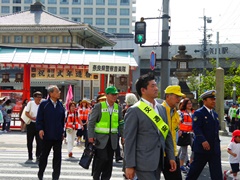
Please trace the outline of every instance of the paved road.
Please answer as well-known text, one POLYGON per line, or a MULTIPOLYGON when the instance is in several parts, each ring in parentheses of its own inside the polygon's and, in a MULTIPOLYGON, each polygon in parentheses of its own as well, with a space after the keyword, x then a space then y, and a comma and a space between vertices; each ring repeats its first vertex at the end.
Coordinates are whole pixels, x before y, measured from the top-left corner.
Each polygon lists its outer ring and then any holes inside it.
MULTIPOLYGON (((38 167, 35 161, 29 163, 27 161, 26 134, 19 132, 13 131, 9 133, 4 133, 0 132, 0 180, 30 180, 37 179, 37 175, 38 167)), ((88 171, 84 169, 78 165, 78 161, 82 154, 83 150, 83 146, 75 146, 73 152, 74 158, 69 159, 67 156, 67 149, 65 144, 63 144, 62 166, 60 180, 72 180, 76 179, 81 180, 88 180, 92 179, 91 174, 91 167, 88 171)), ((220 136, 221 141, 222 157, 222 163, 223 171, 229 169, 228 159, 227 146, 231 139, 231 135, 227 136, 220 136)), ((114 163, 113 170, 113 174, 111 180, 122 180, 122 163, 114 163)), ((51 174, 52 170, 51 168, 52 156, 52 152, 50 155, 48 165, 44 177, 46 180, 51 179, 51 174)), ((204 180, 211 179, 209 174, 208 167, 206 166, 198 180, 204 180)), ((183 174, 183 179, 185 179, 185 174, 183 174)), ((164 179, 162 175, 161 179, 164 179)), ((233 178, 228 178, 229 180, 233 178)))

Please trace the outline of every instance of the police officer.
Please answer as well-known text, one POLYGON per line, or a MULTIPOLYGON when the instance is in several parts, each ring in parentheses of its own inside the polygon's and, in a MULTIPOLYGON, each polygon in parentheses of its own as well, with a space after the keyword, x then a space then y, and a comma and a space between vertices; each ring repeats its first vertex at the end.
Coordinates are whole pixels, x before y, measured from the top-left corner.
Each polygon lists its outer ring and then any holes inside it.
POLYGON ((123 127, 123 123, 122 110, 120 106, 116 102, 118 96, 118 91, 115 86, 108 86, 105 91, 106 97, 106 101, 101 102, 96 104, 95 105, 90 115, 88 127, 88 137, 89 143, 95 143, 96 151, 95 149, 95 154, 93 162, 92 174, 94 180, 105 179, 103 180, 108 180, 111 178, 112 172, 113 158, 114 152, 117 148, 118 140, 118 132, 122 137, 123 127))
POLYGON ((218 116, 213 109, 216 103, 215 97, 216 91, 214 90, 209 90, 199 96, 203 101, 203 105, 200 109, 196 110, 193 116, 193 130, 195 135, 194 140, 193 146, 194 158, 192 163, 191 163, 189 172, 187 176, 186 180, 197 180, 205 165, 208 163, 211 177, 212 180, 222 180, 223 178, 221 163, 220 138, 219 140, 219 123, 218 116))

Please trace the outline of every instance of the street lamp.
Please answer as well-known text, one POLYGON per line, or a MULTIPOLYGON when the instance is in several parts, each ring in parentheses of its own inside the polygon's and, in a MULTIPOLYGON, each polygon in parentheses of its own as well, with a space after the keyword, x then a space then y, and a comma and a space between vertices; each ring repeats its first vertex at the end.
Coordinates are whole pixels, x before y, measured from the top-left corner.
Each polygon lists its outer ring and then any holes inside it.
POLYGON ((236 103, 236 86, 234 82, 233 84, 233 103, 237 104, 236 103))

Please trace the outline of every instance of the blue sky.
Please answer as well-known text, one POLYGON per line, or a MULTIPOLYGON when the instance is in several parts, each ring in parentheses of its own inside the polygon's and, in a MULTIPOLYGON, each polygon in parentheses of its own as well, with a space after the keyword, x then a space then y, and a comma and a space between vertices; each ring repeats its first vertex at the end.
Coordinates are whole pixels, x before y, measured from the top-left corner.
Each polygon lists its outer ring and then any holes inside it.
MULTIPOLYGON (((203 33, 204 21, 203 19, 204 15, 208 18, 212 18, 212 23, 206 23, 207 31, 207 35, 211 36, 210 40, 212 44, 216 44, 216 35, 219 31, 220 40, 220 44, 235 43, 240 43, 240 0, 170 0, 169 13, 171 17, 171 22, 170 24, 171 28, 169 32, 170 38, 170 42, 172 45, 187 44, 200 44, 203 38, 203 33)), ((136 11, 137 21, 139 21, 141 17, 155 17, 162 16, 162 0, 137 0, 136 5, 136 11)), ((162 24, 161 20, 146 20, 147 26, 147 40, 146 44, 154 44, 161 43, 161 36, 162 24)))

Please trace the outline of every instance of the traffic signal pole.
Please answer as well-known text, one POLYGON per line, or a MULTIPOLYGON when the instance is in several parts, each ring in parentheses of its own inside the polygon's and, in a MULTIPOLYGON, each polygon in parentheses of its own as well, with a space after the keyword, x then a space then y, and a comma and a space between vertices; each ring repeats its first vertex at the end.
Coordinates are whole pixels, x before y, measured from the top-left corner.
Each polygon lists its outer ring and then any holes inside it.
POLYGON ((169 20, 170 16, 168 15, 169 13, 169 0, 163 0, 163 7, 162 26, 162 34, 161 55, 161 68, 160 72, 161 82, 161 88, 160 86, 161 92, 161 99, 164 99, 164 95, 165 95, 164 91, 169 84, 170 76, 170 69, 169 50, 169 20))

